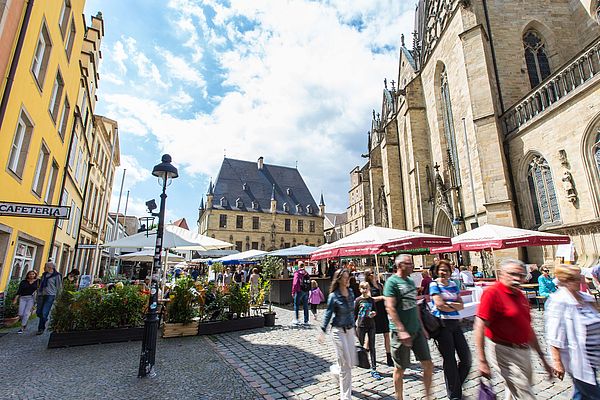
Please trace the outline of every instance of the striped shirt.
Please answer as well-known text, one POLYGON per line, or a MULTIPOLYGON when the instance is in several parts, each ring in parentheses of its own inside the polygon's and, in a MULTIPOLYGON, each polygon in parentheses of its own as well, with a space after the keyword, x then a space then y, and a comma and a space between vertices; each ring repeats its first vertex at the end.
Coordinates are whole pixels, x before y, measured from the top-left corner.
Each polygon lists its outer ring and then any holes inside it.
MULTIPOLYGON (((440 295, 445 302, 456 302, 460 296, 460 289, 454 281, 449 280, 447 285, 443 285, 436 281, 431 282, 429 288, 431 296, 440 295)), ((434 301, 432 299, 432 314, 437 317, 444 318, 449 318, 459 316, 459 311, 450 311, 452 312, 438 310, 436 306, 434 301)))
POLYGON ((572 374, 574 378, 592 385, 596 385, 595 374, 592 366, 593 360, 598 360, 598 355, 600 351, 600 315, 591 304, 595 298, 584 293, 580 293, 586 304, 581 305, 566 288, 560 287, 557 292, 551 294, 545 305, 545 321, 546 341, 548 345, 559 349, 562 362, 568 372, 572 374))

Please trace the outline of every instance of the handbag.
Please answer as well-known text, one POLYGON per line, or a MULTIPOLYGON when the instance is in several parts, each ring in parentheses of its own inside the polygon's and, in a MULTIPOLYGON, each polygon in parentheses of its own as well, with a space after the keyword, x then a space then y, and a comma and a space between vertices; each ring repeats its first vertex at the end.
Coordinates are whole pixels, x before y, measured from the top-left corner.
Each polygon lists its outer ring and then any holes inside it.
POLYGON ((482 379, 480 382, 478 397, 478 400, 494 400, 496 399, 496 395, 491 385, 486 384, 482 379))
POLYGON ((357 356, 356 358, 357 362, 357 366, 364 369, 370 369, 371 367, 367 351, 361 346, 356 346, 356 350, 357 356))
POLYGON ((426 301, 422 301, 419 305, 419 310, 424 329, 426 330, 428 334, 430 339, 438 336, 441 330, 445 325, 441 319, 433 315, 430 308, 428 303, 426 301))

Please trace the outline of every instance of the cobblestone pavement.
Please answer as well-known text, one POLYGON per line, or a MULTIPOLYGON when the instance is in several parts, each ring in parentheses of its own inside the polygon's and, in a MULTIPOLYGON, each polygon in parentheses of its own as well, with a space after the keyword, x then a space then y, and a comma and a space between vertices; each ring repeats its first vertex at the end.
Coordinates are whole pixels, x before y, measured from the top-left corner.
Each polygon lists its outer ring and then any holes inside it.
MULTIPOLYGON (((276 327, 259 330, 224 334, 213 338, 216 347, 226 360, 237 368, 241 375, 267 399, 332 399, 339 398, 338 382, 333 380, 329 368, 336 359, 332 343, 328 341, 322 345, 317 342, 319 321, 311 321, 310 327, 291 327, 293 311, 283 308, 276 308, 277 316, 276 327)), ((385 354, 382 335, 377 335, 378 370, 384 378, 378 381, 372 378, 368 370, 357 368, 353 368, 353 398, 362 399, 393 399, 392 368, 385 365, 385 354)), ((566 377, 564 381, 548 380, 538 359, 534 357, 534 388, 538 399, 569 399, 573 387, 570 378, 566 377)), ((404 390, 406 399, 419 399, 424 398, 420 367, 416 363, 406 372, 404 390)), ((431 348, 435 366, 433 381, 434 397, 438 399, 446 398, 441 358, 437 349, 431 348)), ((479 380, 476 370, 476 357, 474 356, 474 365, 465 386, 465 394, 467 399, 476 399, 479 380)), ((532 314, 536 331, 542 337, 541 332, 543 328, 543 313, 532 308, 532 314)), ((493 383, 499 399, 504 397, 503 385, 497 373, 493 383)), ((467 324, 466 329, 467 341, 473 345, 472 332, 467 324)))
POLYGON ((234 368, 217 353, 209 338, 200 336, 158 340, 156 362, 158 376, 150 379, 138 379, 137 375, 141 346, 141 342, 118 343, 57 349, 47 349, 48 333, 37 337, 33 325, 25 335, 17 335, 14 331, 0 338, 0 399, 42 399, 46 400, 63 399, 183 399, 221 400, 228 399, 264 399, 256 390, 240 379, 234 368))
MULTIPOLYGON (((337 383, 328 370, 336 358, 330 341, 322 345, 317 342, 319 321, 312 321, 309 327, 291 327, 293 312, 286 308, 277 307, 276 327, 223 334, 217 336, 159 339, 157 351, 157 378, 140 380, 136 377, 141 343, 136 342, 55 349, 46 349, 48 334, 36 337, 32 326, 24 336, 11 332, 0 339, 0 399, 145 399, 149 397, 218 400, 251 399, 339 399, 337 383)), ((378 335, 377 348, 379 365, 378 370, 384 378, 379 381, 374 380, 366 369, 353 368, 353 396, 358 399, 393 399, 392 368, 385 365, 385 356, 382 337, 378 335)), ((572 384, 568 376, 563 382, 547 380, 538 360, 534 358, 535 388, 538 399, 570 399, 572 384)), ((405 377, 405 399, 420 399, 424 397, 418 364, 414 364, 405 377)), ((435 398, 445 399, 445 389, 440 357, 437 350, 432 348, 435 367, 433 386, 435 398)), ((465 386, 466 399, 476 399, 478 381, 475 364, 465 386)), ((536 331, 540 334, 542 327, 542 312, 532 309, 536 331)), ((503 385, 497 379, 493 382, 499 399, 503 398, 503 385)), ((466 339, 472 344, 471 333, 467 326, 466 339)))

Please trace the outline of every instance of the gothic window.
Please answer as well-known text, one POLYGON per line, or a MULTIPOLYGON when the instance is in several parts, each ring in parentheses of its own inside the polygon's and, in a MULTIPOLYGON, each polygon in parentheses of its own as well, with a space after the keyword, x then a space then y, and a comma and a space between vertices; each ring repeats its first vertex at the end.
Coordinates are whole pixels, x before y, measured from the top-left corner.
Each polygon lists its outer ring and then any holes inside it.
POLYGON ((454 123, 452 109, 450 94, 448 84, 448 79, 445 66, 441 73, 441 83, 440 87, 441 93, 442 110, 444 125, 444 130, 446 141, 447 150, 452 178, 453 178, 453 186, 460 186, 460 181, 459 162, 457 150, 456 138, 454 128, 454 123))
POLYGON ((528 176, 529 189, 534 213, 534 221, 537 226, 548 223, 555 222, 560 220, 560 213, 556 193, 550 168, 547 161, 542 156, 535 156, 529 165, 528 176))
POLYGON ((525 57, 528 74, 530 82, 532 88, 537 86, 542 81, 551 74, 548 57, 546 53, 545 43, 537 32, 530 30, 523 37, 523 42, 525 53, 525 57))

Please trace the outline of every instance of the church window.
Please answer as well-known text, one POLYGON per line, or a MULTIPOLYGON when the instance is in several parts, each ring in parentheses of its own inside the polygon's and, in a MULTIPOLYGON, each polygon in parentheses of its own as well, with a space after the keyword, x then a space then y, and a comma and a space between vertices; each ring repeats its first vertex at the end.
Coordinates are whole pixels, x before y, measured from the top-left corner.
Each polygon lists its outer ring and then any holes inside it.
POLYGON ((544 42, 541 37, 537 32, 530 30, 523 37, 523 42, 525 53, 525 59, 530 83, 532 88, 538 85, 551 74, 549 62, 544 42))
POLYGON ((598 174, 600 174, 600 130, 599 128, 595 142, 593 146, 593 152, 597 169, 598 170, 598 174))
POLYGON ((552 176, 548 162, 542 156, 535 156, 529 165, 528 179, 530 195, 532 200, 532 204, 534 212, 534 221, 537 226, 548 223, 556 222, 560 220, 560 213, 555 189, 552 176))
POLYGON ((444 126, 444 130, 446 141, 447 151, 452 170, 451 172, 454 182, 452 183, 456 186, 460 186, 460 177, 456 138, 455 134, 451 100, 448 83, 446 68, 444 67, 441 74, 441 85, 440 85, 444 126))

